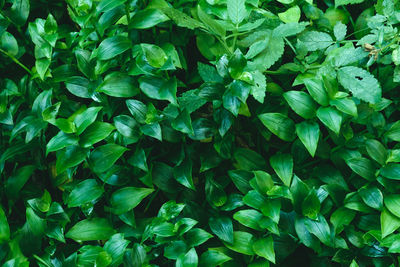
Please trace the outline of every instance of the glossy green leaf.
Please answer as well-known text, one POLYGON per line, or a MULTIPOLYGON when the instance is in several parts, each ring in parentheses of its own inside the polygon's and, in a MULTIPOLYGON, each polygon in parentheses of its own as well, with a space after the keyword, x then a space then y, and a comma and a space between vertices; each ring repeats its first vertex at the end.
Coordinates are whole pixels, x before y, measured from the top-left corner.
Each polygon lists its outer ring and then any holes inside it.
POLYGON ((97 52, 97 58, 100 60, 109 60, 131 48, 132 44, 131 40, 124 36, 120 36, 116 36, 110 37, 102 41, 99 46, 97 52))
POLYGON ((296 133, 299 138, 305 147, 312 157, 314 157, 317 149, 320 133, 319 125, 317 124, 318 123, 305 121, 298 124, 296 124, 296 133))
POLYGON ((280 138, 285 141, 292 141, 295 137, 295 127, 294 123, 291 119, 284 115, 280 113, 265 113, 258 116, 258 117, 264 125, 266 127, 274 134, 278 136, 280 138))
POLYGON ((110 223, 106 219, 100 218, 94 218, 92 219, 87 219, 77 222, 73 227, 69 229, 65 236, 76 241, 82 241, 103 240, 107 240, 113 235, 115 231, 110 223))
POLYGON ((132 97, 138 94, 139 90, 135 85, 133 78, 124 74, 120 73, 113 73, 113 75, 110 75, 106 77, 104 81, 97 89, 98 92, 102 92, 107 95, 115 97, 132 97))
POLYGON ((275 255, 274 248, 273 244, 274 244, 273 240, 271 236, 267 236, 269 237, 259 239, 254 242, 253 245, 253 249, 256 254, 268 260, 273 263, 275 263, 275 255))
POLYGON ((290 186, 292 177, 293 175, 293 159, 291 155, 287 154, 276 154, 270 158, 270 163, 272 167, 275 171, 278 176, 286 186, 290 186))
POLYGON ((317 109, 316 105, 312 98, 307 93, 300 91, 289 91, 283 94, 283 95, 285 99, 288 103, 291 108, 299 115, 306 119, 308 119, 314 117, 317 109))
POLYGON ((343 118, 341 113, 335 109, 331 107, 320 107, 317 111, 317 116, 322 123, 331 130, 337 134, 339 134, 340 131, 343 118))
POLYGON ((113 208, 113 212, 116 214, 122 214, 136 207, 143 199, 154 191, 154 189, 146 188, 125 187, 125 188, 120 189, 113 193, 110 199, 111 204, 113 208))
POLYGON ((92 168, 94 172, 103 172, 107 170, 112 167, 115 162, 122 156, 124 152, 128 150, 127 148, 114 144, 107 144, 96 148, 96 149, 92 151, 89 158, 92 168))
POLYGON ((103 194, 104 190, 97 182, 95 179, 87 179, 77 184, 68 196, 66 202, 68 205, 68 207, 77 207, 96 200, 97 199, 103 194))

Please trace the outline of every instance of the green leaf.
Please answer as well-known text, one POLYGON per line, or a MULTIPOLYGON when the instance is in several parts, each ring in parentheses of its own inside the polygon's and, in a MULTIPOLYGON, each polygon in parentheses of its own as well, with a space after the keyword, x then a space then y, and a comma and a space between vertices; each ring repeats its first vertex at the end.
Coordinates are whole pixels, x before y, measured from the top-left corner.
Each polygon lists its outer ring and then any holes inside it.
POLYGON ((189 134, 191 133, 193 134, 192 122, 190 116, 189 112, 186 109, 182 111, 171 123, 172 128, 183 133, 189 134))
POLYGON ((376 79, 372 74, 365 70, 357 67, 351 66, 339 68, 338 74, 338 78, 341 85, 352 93, 354 97, 356 97, 366 102, 374 104, 378 103, 381 100, 382 92, 379 82, 376 79))
POLYGON ((180 27, 184 27, 190 29, 200 28, 204 28, 204 26, 201 22, 194 19, 190 17, 184 13, 176 9, 167 7, 163 7, 162 9, 161 7, 162 12, 166 15, 172 20, 180 27))
POLYGON ((186 254, 179 256, 176 262, 176 267, 197 267, 198 265, 198 256, 196 252, 195 248, 191 248, 186 254))
POLYGON ((275 258, 274 243, 272 237, 273 236, 267 236, 269 237, 259 239, 254 242, 253 245, 253 249, 256 254, 257 255, 262 257, 266 259, 275 264, 275 258))
POLYGON ((383 195, 381 191, 376 187, 364 187, 359 190, 359 193, 364 202, 370 207, 371 207, 378 210, 382 210, 383 206, 383 195))
POLYGON ((65 236, 78 242, 83 241, 108 240, 115 232, 112 226, 106 219, 100 218, 94 218, 92 219, 86 219, 78 222, 67 232, 65 236))
POLYGON ((200 228, 194 228, 190 230, 185 234, 185 238, 190 246, 195 247, 193 246, 198 246, 204 243, 208 240, 214 236, 200 228))
POLYGON ((76 126, 77 130, 77 134, 79 135, 89 126, 96 120, 98 113, 102 108, 103 107, 93 107, 86 109, 86 110, 79 114, 75 117, 74 122, 76 126))
POLYGON ((140 127, 140 130, 146 135, 154 138, 160 141, 162 141, 162 132, 161 127, 159 123, 153 123, 151 124, 147 124, 140 127))
POLYGON ((85 160, 89 149, 85 149, 75 145, 71 145, 73 146, 69 146, 64 149, 57 152, 57 158, 56 165, 57 173, 59 174, 63 172, 67 169, 76 166, 85 160))
POLYGON ((94 123, 87 127, 86 130, 81 133, 79 137, 79 142, 80 146, 85 147, 89 147, 96 143, 101 141, 111 134, 110 133, 116 128, 113 125, 105 122, 94 122, 94 123))
POLYGON ((304 92, 300 91, 288 91, 283 94, 283 95, 285 99, 288 103, 291 108, 299 115, 306 119, 309 119, 315 116, 316 111, 317 107, 316 103, 313 100, 311 96, 304 92))
POLYGON ((9 32, 5 32, 1 35, 0 36, 0 48, 12 56, 16 56, 17 55, 19 50, 17 41, 12 34, 8 33, 9 32))
POLYGON ((358 4, 364 2, 364 0, 335 0, 335 7, 337 7, 343 5, 354 4, 358 4))
POLYGON ((334 34, 337 41, 341 41, 344 40, 347 32, 347 26, 340 21, 338 21, 334 27, 334 34))
POLYGON ((387 164, 387 165, 380 169, 379 174, 389 179, 398 180, 400 180, 400 164, 396 164, 392 163, 391 164, 387 164))
POLYGON ((330 220, 331 222, 334 227, 336 233, 339 234, 342 230, 343 232, 344 226, 345 226, 349 225, 355 217, 356 213, 354 210, 351 210, 344 207, 341 207, 332 213, 330 220))
MULTIPOLYGON (((223 37, 226 35, 226 31, 224 27, 216 20, 215 20, 208 15, 208 14, 204 12, 200 6, 199 4, 197 7, 197 13, 199 18, 205 25, 210 31, 217 35, 221 37, 223 37)), ((236 2, 241 0, 232 0, 236 2)))
POLYGON ((118 215, 122 214, 134 208, 139 205, 142 200, 154 191, 154 189, 147 188, 125 187, 118 190, 113 193, 110 199, 110 202, 113 208, 113 212, 118 215))
POLYGON ((130 100, 126 100, 126 105, 128 109, 137 122, 141 123, 145 123, 146 119, 147 109, 146 105, 140 101, 132 99, 128 99, 130 100))
POLYGON ((337 134, 339 134, 343 118, 341 113, 334 108, 330 107, 320 107, 317 111, 317 116, 321 122, 331 130, 337 134))
POLYGON ((13 4, 11 7, 10 14, 9 16, 13 23, 14 23, 18 26, 23 26, 25 23, 29 15, 30 9, 30 1, 28 0, 16 0, 12 2, 13 4))
POLYGON ((99 46, 97 52, 97 58, 100 60, 107 60, 111 59, 120 54, 124 52, 132 47, 132 43, 130 39, 126 37, 117 35, 117 36, 110 37, 102 41, 99 46))
POLYGON ((19 192, 23 187, 31 176, 36 168, 32 165, 27 165, 21 167, 16 170, 14 174, 10 177, 8 177, 5 183, 5 190, 8 197, 15 197, 17 196, 19 192))
POLYGON ((295 23, 299 22, 301 14, 301 10, 300 10, 299 6, 296 5, 288 9, 285 12, 279 13, 278 14, 279 19, 285 23, 295 23))
POLYGON ((285 185, 289 187, 291 183, 291 181, 293 174, 293 159, 291 155, 287 154, 276 154, 271 157, 270 158, 270 163, 275 172, 285 185))
POLYGON ((68 91, 74 95, 83 98, 91 98, 90 84, 88 80, 86 78, 78 76, 71 76, 73 77, 68 77, 65 84, 68 91))
POLYGON ((122 156, 124 152, 128 150, 127 148, 120 146, 116 144, 107 144, 98 147, 94 150, 91 153, 89 159, 92 168, 94 172, 98 172, 98 173, 106 171, 113 166, 114 163, 122 156))
POLYGON ((312 220, 307 218, 305 221, 305 225, 308 231, 314 235, 324 244, 328 246, 332 245, 332 241, 330 231, 329 225, 324 217, 320 214, 318 214, 318 216, 317 220, 312 220))
POLYGON ((129 27, 136 29, 147 29, 153 27, 158 24, 169 20, 168 16, 165 15, 161 10, 154 8, 146 8, 148 9, 141 10, 136 13, 135 14, 132 18, 129 24, 129 27))
POLYGON ((157 68, 161 68, 166 62, 168 58, 163 49, 158 46, 151 44, 146 44, 142 43, 140 45, 143 51, 143 53, 147 61, 152 67, 157 68))
POLYGON ((296 133, 299 138, 308 151, 312 157, 314 157, 318 144, 320 133, 319 125, 317 124, 318 123, 305 121, 298 124, 296 124, 296 133))
POLYGON ((354 117, 356 117, 358 116, 357 107, 355 103, 352 99, 346 98, 340 98, 342 99, 338 99, 330 100, 329 104, 335 106, 338 110, 342 112, 350 115, 354 117))
POLYGON ((247 14, 245 6, 245 0, 227 0, 227 7, 228 15, 230 19, 233 23, 237 25, 239 24, 246 18, 247 14))
POLYGON ((139 78, 140 88, 144 94, 151 98, 159 100, 167 100, 173 104, 177 104, 176 94, 177 90, 177 79, 170 79, 168 80, 161 78, 149 76, 143 76, 139 78))
POLYGON ((304 83, 308 91, 314 100, 318 103, 323 106, 327 106, 329 104, 329 100, 328 95, 321 80, 319 80, 314 78, 304 79, 304 83))
POLYGON ((383 165, 385 164, 388 157, 388 154, 386 149, 379 141, 372 139, 370 139, 366 141, 366 149, 370 157, 376 161, 380 164, 383 165))
POLYGON ((278 61, 282 56, 284 52, 284 48, 285 46, 283 38, 278 34, 274 32, 269 33, 269 40, 267 46, 266 44, 266 48, 253 59, 253 62, 255 66, 259 71, 263 72, 268 69, 278 61))
POLYGON ((384 208, 382 212, 381 213, 380 220, 381 226, 382 238, 383 238, 389 235, 395 231, 400 227, 400 218, 399 218, 395 216, 385 208, 384 208))
POLYGON ((115 8, 125 3, 127 1, 125 0, 101 0, 98 4, 96 8, 97 12, 106 12, 115 8))
POLYGON ((400 218, 400 195, 394 194, 396 195, 391 194, 393 195, 386 195, 384 199, 384 203, 386 207, 391 213, 400 218))
POLYGON ((302 42, 305 46, 308 51, 313 51, 322 50, 333 44, 333 41, 330 35, 326 33, 322 32, 314 31, 307 31, 300 35, 298 40, 302 42))
POLYGON ((321 204, 316 191, 314 190, 316 189, 312 189, 304 200, 302 204, 302 211, 303 215, 311 219, 317 219, 317 216, 320 211, 321 205, 321 204))
POLYGON ((370 181, 374 180, 375 178, 375 169, 372 162, 369 160, 365 158, 359 157, 361 158, 351 158, 346 160, 347 165, 357 174, 366 179, 370 181))
POLYGON ((140 131, 138 123, 131 117, 127 115, 120 115, 113 118, 115 126, 119 133, 124 136, 130 138, 134 140, 137 140, 140 136, 140 131))
POLYGON ((57 151, 71 145, 75 145, 78 143, 78 139, 79 138, 74 135, 65 133, 61 131, 51 139, 50 139, 46 146, 46 155, 51 152, 57 151))
POLYGON ((253 235, 247 232, 238 231, 234 231, 236 232, 233 232, 233 243, 224 243, 226 247, 232 250, 241 254, 248 255, 254 255, 253 247, 254 239, 253 235))
POLYGON ((0 244, 2 244, 9 241, 10 239, 10 228, 7 219, 7 217, 1 205, 0 206, 0 244))
POLYGON ((398 122, 395 122, 385 134, 385 136, 393 140, 393 141, 397 141, 400 142, 400 121, 396 121, 398 122))
POLYGON ((96 89, 98 92, 102 92, 106 94, 107 95, 115 97, 132 97, 138 94, 139 93, 139 89, 135 86, 135 83, 133 78, 125 74, 121 73, 113 73, 113 75, 108 75, 105 79, 103 83, 96 89))
POLYGON ((266 127, 274 134, 276 135, 283 140, 288 142, 292 141, 295 137, 295 126, 293 121, 285 115, 284 115, 280 113, 263 113, 265 114, 260 114, 258 117, 264 125, 266 127))
POLYGON ((261 230, 259 225, 258 223, 260 219, 264 216, 259 212, 255 210, 250 209, 246 210, 241 210, 237 212, 232 217, 240 223, 252 229, 259 230, 261 230))
POLYGON ((223 241, 229 243, 233 243, 234 241, 234 235, 232 221, 227 217, 221 217, 213 218, 213 217, 209 219, 209 225, 212 232, 219 238, 223 241))
POLYGON ((207 266, 214 267, 219 266, 228 261, 232 260, 232 258, 226 255, 222 252, 217 250, 213 250, 209 249, 209 250, 203 253, 200 258, 200 265, 203 266, 207 266))
POLYGON ((266 172, 262 171, 253 171, 256 181, 257 185, 261 191, 265 194, 274 186, 274 183, 272 179, 271 175, 266 172))
POLYGON ((96 200, 102 195, 104 191, 102 187, 99 185, 95 179, 86 179, 75 186, 71 192, 68 196, 66 203, 68 204, 68 207, 77 207, 96 200))

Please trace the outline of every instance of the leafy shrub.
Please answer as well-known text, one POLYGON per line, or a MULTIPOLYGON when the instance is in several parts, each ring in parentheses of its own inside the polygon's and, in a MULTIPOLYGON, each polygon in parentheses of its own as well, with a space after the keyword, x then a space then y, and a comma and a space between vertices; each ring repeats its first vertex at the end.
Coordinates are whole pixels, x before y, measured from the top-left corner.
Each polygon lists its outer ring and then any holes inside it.
POLYGON ((58 1, 0 0, 0 145, 1 202, 0 209, 0 261, 6 266, 179 266, 331 266, 398 266, 400 214, 400 128, 399 113, 400 49, 399 43, 400 2, 396 0, 335 0, 315 1, 289 0, 267 1, 251 0, 151 1, 129 0, 76 0, 58 1))

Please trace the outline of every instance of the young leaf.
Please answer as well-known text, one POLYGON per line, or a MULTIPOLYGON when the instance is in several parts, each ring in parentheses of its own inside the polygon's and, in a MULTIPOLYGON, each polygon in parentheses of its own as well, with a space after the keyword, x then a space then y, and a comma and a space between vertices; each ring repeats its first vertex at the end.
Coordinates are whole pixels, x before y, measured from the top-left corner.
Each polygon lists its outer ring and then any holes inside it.
POLYGON ((230 19, 233 23, 237 25, 239 24, 246 18, 247 14, 245 6, 245 0, 227 0, 227 7, 228 15, 230 19))
POLYGON ((317 116, 321 122, 322 122, 331 130, 337 134, 339 134, 343 118, 340 112, 335 109, 336 108, 328 107, 320 107, 317 111, 317 116))
POLYGON ((128 150, 127 148, 114 144, 107 144, 102 146, 101 146, 92 151, 89 158, 93 171, 98 173, 103 172, 107 170, 112 167, 113 164, 122 156, 124 152, 128 150))

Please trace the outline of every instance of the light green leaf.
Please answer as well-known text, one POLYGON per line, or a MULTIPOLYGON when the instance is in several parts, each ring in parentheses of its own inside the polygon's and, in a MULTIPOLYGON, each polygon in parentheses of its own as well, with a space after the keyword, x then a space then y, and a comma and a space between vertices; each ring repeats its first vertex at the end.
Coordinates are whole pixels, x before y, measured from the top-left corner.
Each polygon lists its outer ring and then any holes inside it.
POLYGON ((288 103, 291 108, 299 115, 306 119, 309 119, 315 116, 316 111, 317 107, 316 103, 313 100, 311 96, 304 92, 300 91, 288 91, 283 94, 283 95, 285 99, 288 103))
POLYGON ((386 195, 384 198, 384 203, 386 207, 391 213, 400 218, 400 195, 396 194, 391 194, 393 195, 386 195))
POLYGON ((187 253, 180 256, 178 258, 176 262, 176 267, 197 267, 198 265, 198 256, 196 252, 195 248, 191 248, 187 253))
POLYGON ((278 14, 279 19, 285 23, 298 23, 300 19, 301 13, 300 7, 296 5, 288 9, 285 12, 279 13, 278 14))
POLYGON ((247 14, 245 6, 245 0, 227 0, 227 7, 228 15, 230 19, 233 23, 237 25, 239 24, 246 18, 247 14))
POLYGON ((165 15, 161 10, 154 8, 146 8, 148 9, 141 10, 136 13, 135 14, 132 18, 130 22, 129 26, 135 29, 147 29, 155 26, 158 24, 169 20, 168 16, 165 15))
POLYGON ((167 80, 166 79, 150 76, 143 76, 139 78, 140 88, 144 94, 151 98, 159 100, 167 100, 173 104, 177 104, 176 94, 177 90, 177 81, 175 78, 167 80))
POLYGON ((314 31, 307 31, 299 36, 299 40, 303 43, 308 51, 313 51, 322 50, 333 44, 333 41, 330 35, 326 33, 322 32, 314 31))
POLYGON ((75 125, 77 130, 77 134, 79 135, 89 126, 96 120, 98 113, 102 108, 103 107, 93 107, 89 108, 84 111, 76 116, 74 120, 75 125))
POLYGON ((253 246, 254 238, 252 234, 247 232, 238 231, 234 231, 236 232, 233 232, 233 242, 232 244, 224 242, 225 246, 234 251, 242 254, 249 255, 254 255, 253 246))
POLYGON ((373 75, 367 71, 358 67, 350 66, 339 68, 338 77, 339 81, 343 87, 351 92, 353 96, 358 98, 366 102, 374 104, 378 103, 381 99, 382 93, 381 88, 379 83, 373 75))
POLYGON ((358 4, 364 2, 364 0, 335 0, 335 6, 337 7, 343 5, 354 4, 358 4))
POLYGON ((83 147, 89 147, 98 142, 104 139, 108 136, 109 136, 112 131, 116 128, 111 124, 104 122, 95 122, 89 126, 88 127, 84 132, 80 134, 79 139, 79 144, 83 147))
POLYGON ((344 40, 347 32, 347 26, 340 21, 338 21, 334 27, 334 34, 337 41, 341 41, 344 40))

